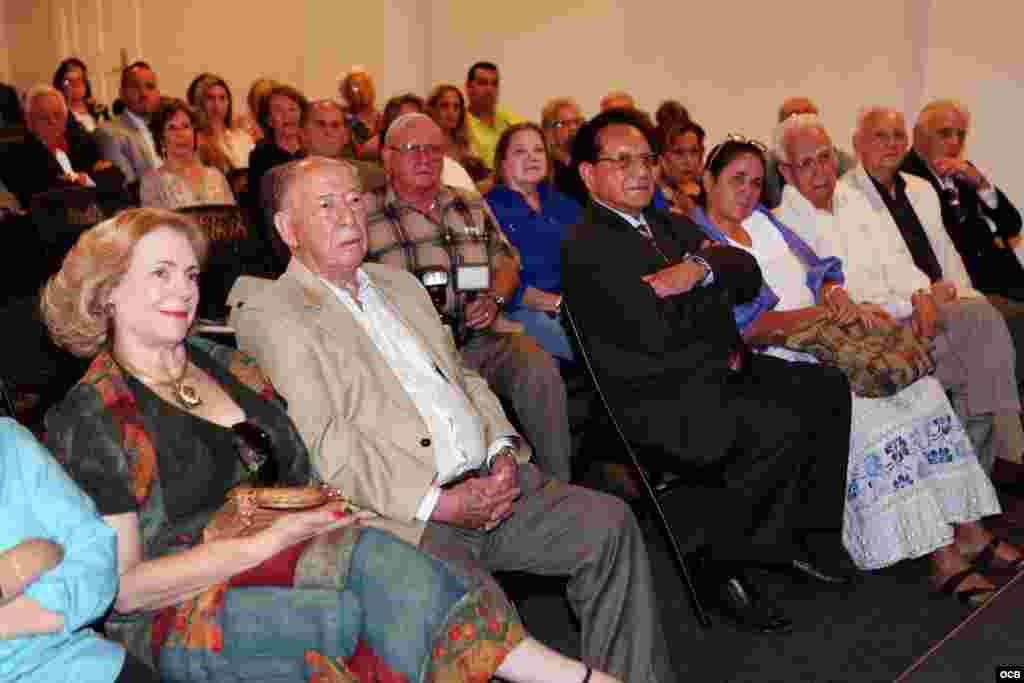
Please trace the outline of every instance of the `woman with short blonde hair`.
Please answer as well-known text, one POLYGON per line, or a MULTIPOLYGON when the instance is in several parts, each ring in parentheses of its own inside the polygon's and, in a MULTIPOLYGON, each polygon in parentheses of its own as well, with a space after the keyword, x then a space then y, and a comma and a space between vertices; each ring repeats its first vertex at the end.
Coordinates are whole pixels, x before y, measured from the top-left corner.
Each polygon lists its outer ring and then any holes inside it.
POLYGON ((125 211, 85 232, 66 256, 62 267, 43 290, 41 301, 41 312, 55 342, 78 357, 90 358, 109 346, 112 321, 112 310, 108 303, 110 293, 128 269, 133 247, 142 238, 157 228, 166 227, 187 236, 200 263, 205 260, 208 244, 204 232, 188 217, 174 212, 152 209, 134 209, 125 211))

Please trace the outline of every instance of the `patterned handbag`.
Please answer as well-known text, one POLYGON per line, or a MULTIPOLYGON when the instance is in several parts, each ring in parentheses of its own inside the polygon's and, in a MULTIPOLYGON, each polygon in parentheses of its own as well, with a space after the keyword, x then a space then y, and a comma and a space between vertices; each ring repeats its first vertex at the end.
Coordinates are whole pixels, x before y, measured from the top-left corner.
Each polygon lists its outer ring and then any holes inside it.
POLYGON ((869 329, 860 320, 842 325, 826 317, 809 321, 779 341, 780 346, 814 355, 821 363, 838 367, 847 377, 854 393, 862 397, 875 398, 891 396, 923 376, 931 373, 935 369, 926 342, 917 337, 908 325, 899 325, 869 329))

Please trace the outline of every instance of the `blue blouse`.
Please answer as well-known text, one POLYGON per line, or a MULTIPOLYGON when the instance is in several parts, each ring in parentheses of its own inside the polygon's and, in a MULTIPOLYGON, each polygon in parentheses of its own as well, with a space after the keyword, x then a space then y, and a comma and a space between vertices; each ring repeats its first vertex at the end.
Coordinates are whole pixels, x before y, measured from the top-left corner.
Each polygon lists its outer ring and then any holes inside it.
POLYGON ((123 665, 125 654, 120 646, 98 636, 88 625, 102 616, 114 598, 118 585, 115 531, 101 520, 91 499, 79 490, 59 465, 29 431, 9 418, 0 418, 0 551, 6 550, 29 538, 45 538, 59 543, 64 549, 63 562, 28 586, 25 594, 47 609, 64 616, 64 628, 58 632, 0 641, 0 680, 57 683, 110 683, 116 679, 123 665))
POLYGON ((538 188, 541 208, 541 213, 533 212, 521 194, 504 185, 496 185, 485 197, 507 238, 519 250, 522 262, 519 287, 507 305, 511 308, 521 307, 523 293, 528 286, 551 293, 560 293, 560 261, 561 244, 569 228, 579 222, 582 214, 581 207, 573 200, 542 183, 538 188))

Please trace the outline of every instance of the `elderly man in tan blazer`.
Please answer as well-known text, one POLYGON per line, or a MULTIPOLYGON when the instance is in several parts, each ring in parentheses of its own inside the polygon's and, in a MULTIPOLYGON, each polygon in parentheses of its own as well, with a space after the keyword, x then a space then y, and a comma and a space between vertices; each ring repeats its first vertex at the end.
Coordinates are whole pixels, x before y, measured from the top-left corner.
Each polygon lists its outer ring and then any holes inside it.
POLYGON ((240 347, 254 353, 288 403, 289 413, 307 442, 320 476, 357 504, 382 514, 379 525, 435 556, 491 581, 489 571, 510 570, 569 576, 568 597, 582 625, 582 657, 587 664, 629 681, 673 681, 642 535, 630 509, 617 498, 550 479, 528 461, 529 454, 484 380, 464 366, 426 291, 412 274, 396 268, 363 263, 367 248, 366 209, 354 169, 342 161, 312 158, 275 169, 273 197, 276 227, 293 256, 285 274, 269 285, 240 280, 230 299, 240 347))

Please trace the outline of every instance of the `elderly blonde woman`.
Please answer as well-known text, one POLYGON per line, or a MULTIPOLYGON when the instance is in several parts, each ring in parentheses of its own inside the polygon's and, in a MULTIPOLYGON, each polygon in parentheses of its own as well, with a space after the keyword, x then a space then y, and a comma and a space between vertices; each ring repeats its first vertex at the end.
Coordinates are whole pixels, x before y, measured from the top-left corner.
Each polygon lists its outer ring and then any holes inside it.
POLYGON ((255 144, 252 137, 244 127, 235 123, 233 116, 233 102, 230 88, 224 79, 214 74, 202 74, 193 81, 188 90, 188 103, 201 114, 202 125, 198 131, 198 140, 201 158, 203 162, 218 169, 223 173, 248 167, 249 156, 255 144))
POLYGON ((528 677, 537 659, 548 662, 547 649, 527 637, 511 605, 387 533, 359 526, 366 513, 347 513, 335 504, 287 515, 255 534, 200 543, 200 534, 231 489, 242 480, 244 464, 273 463, 282 484, 309 484, 311 467, 307 451, 270 384, 249 356, 187 337, 197 306, 197 279, 207 245, 193 222, 173 212, 136 208, 85 231, 42 294, 42 314, 54 340, 77 355, 94 358, 84 378, 47 417, 48 442, 74 480, 92 497, 101 515, 117 533, 120 590, 105 631, 158 669, 166 681, 374 680, 443 681, 487 680, 493 673, 509 680, 581 680, 583 666, 562 658, 563 673, 528 677))
POLYGON ((142 177, 140 190, 142 206, 171 209, 203 204, 235 204, 234 197, 225 177, 218 169, 203 164, 198 153, 197 130, 199 118, 195 111, 182 100, 175 99, 164 102, 149 123, 157 151, 164 161, 160 167, 149 170, 142 177))
POLYGON ((585 120, 578 105, 574 99, 566 97, 550 99, 541 110, 541 123, 551 158, 553 180, 556 190, 573 199, 582 206, 588 201, 588 194, 572 160, 571 150, 573 139, 585 120))

